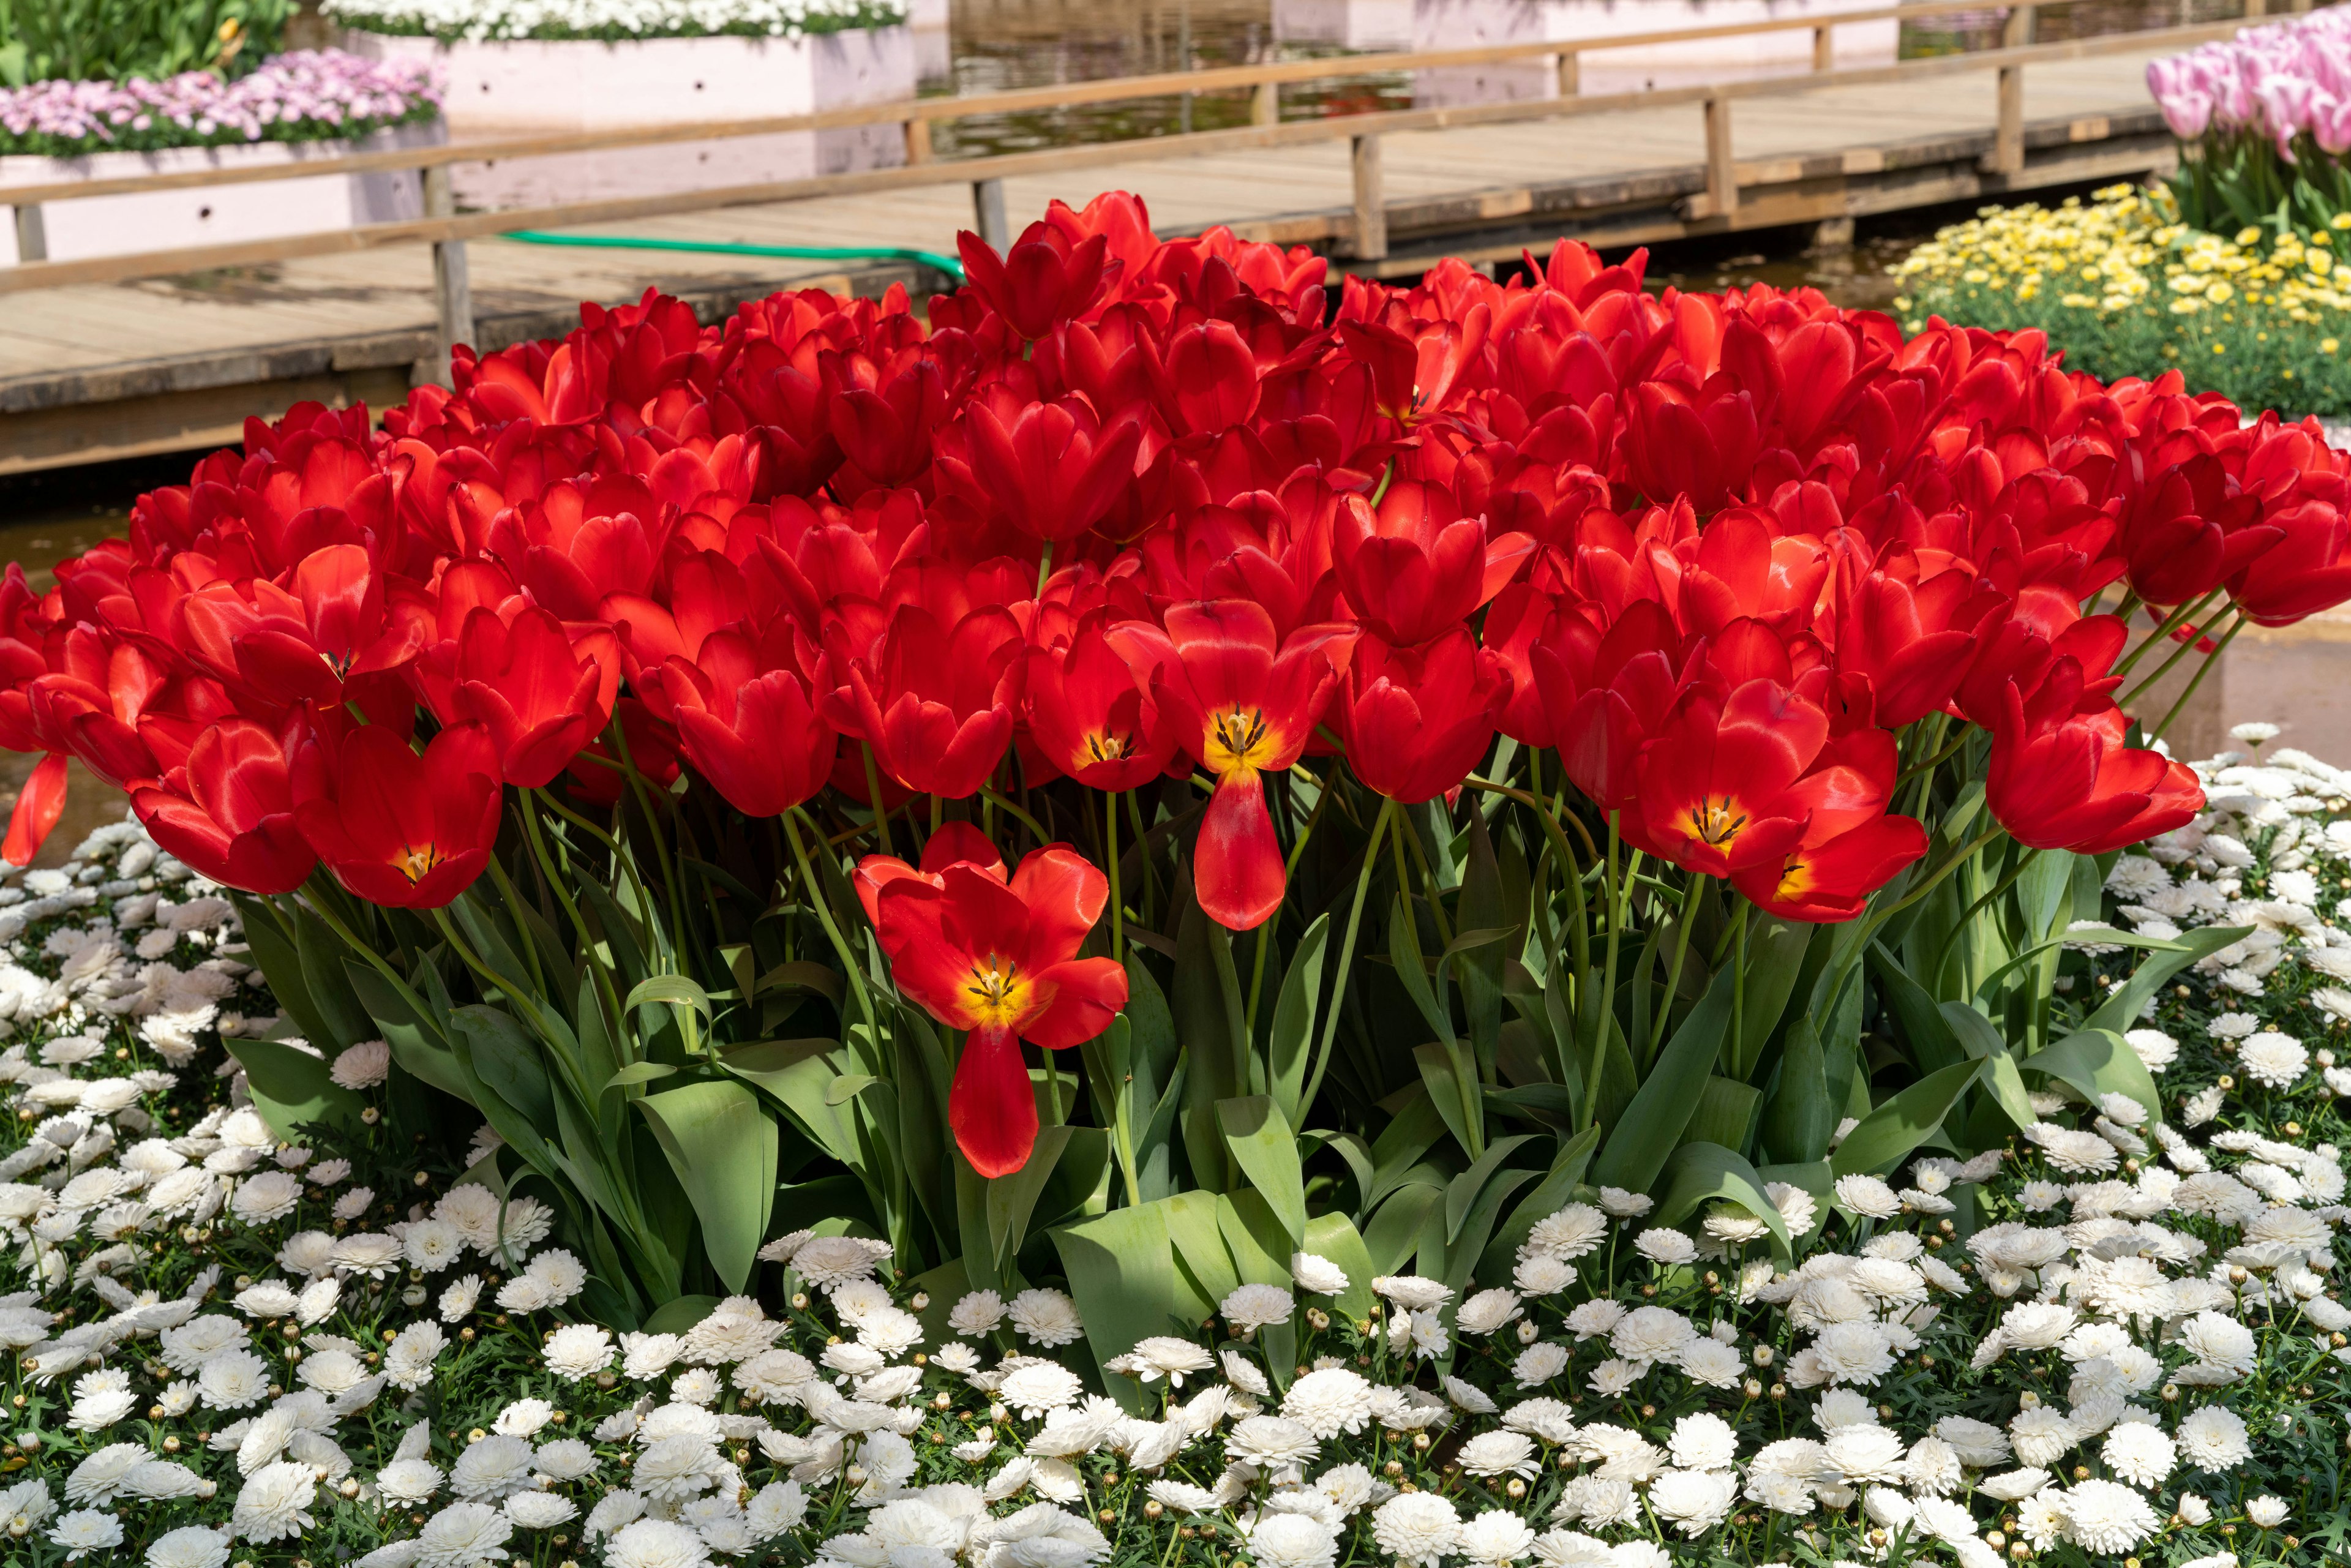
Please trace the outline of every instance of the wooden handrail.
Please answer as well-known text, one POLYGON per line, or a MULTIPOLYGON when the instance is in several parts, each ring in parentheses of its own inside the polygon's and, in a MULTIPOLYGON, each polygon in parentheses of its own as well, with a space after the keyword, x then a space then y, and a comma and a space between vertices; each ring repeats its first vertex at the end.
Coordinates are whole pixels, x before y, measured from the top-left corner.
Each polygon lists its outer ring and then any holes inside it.
POLYGON ((25 263, 0 270, 0 293, 160 277, 215 268, 345 254, 403 244, 459 242, 527 229, 566 228, 743 206, 950 183, 977 183, 1119 163, 1301 145, 1393 133, 1602 114, 1628 110, 1797 94, 1832 88, 1885 84, 2130 52, 2153 45, 2186 45, 2230 36, 2242 24, 2230 21, 1900 61, 1892 65, 1605 95, 1394 110, 893 167, 794 180, 401 221, 275 238, 73 261, 25 263))
MULTIPOLYGON (((1586 53, 1798 31, 1822 32, 1835 27, 1980 13, 1983 0, 1968 3, 1908 4, 1863 11, 1770 19, 1598 38, 1536 41, 1458 49, 1349 56, 1165 73, 977 94, 850 106, 796 115, 496 138, 287 162, 241 169, 205 169, 0 187, 0 205, 27 205, 109 195, 434 168, 455 164, 892 123, 929 125, 979 115, 1030 112, 1139 98, 1235 90, 1335 78, 1548 58, 1572 59, 1586 53)), ((2022 16, 2072 0, 2014 0, 2011 12, 2022 16)), ((2105 36, 2145 38, 2158 30, 2105 36)))

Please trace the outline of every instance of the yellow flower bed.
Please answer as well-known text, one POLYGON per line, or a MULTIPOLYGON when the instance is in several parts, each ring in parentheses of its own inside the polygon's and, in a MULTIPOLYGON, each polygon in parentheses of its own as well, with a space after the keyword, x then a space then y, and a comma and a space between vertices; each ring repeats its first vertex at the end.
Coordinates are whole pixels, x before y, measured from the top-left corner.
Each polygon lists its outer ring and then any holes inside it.
MULTIPOLYGON (((1998 329, 2042 328, 2073 367, 2110 380, 2179 368, 2194 390, 2219 390, 2251 411, 2272 406, 2289 415, 2351 411, 2351 370, 2339 348, 2351 332, 2351 232, 2285 236, 2265 250, 2253 228, 2225 238, 2179 224, 2168 192, 2120 184, 2047 208, 2036 204, 1986 209, 1971 221, 1944 228, 1896 269, 1904 292, 1895 304, 1910 331, 1935 316, 1957 324, 1998 329)), ((2351 231, 2351 213, 2336 217, 2335 231, 2351 231)))

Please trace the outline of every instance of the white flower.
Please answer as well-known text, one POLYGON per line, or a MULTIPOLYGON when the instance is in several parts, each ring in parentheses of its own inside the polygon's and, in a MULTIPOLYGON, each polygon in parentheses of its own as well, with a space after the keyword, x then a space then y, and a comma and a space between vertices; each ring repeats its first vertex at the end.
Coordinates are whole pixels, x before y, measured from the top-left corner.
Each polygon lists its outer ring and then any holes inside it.
POLYGON ((1454 1291, 1439 1282, 1415 1275, 1377 1277, 1371 1282, 1374 1291, 1409 1313, 1434 1311, 1452 1297, 1454 1291))
POLYGON ((1294 1311, 1294 1301, 1290 1292, 1281 1287, 1265 1284, 1244 1284, 1227 1295, 1219 1305, 1221 1313, 1236 1330, 1246 1333, 1278 1322, 1288 1322, 1294 1311))
POLYGON ((355 1091, 373 1087, 383 1082, 388 1075, 391 1051, 383 1040, 359 1041, 338 1054, 329 1068, 330 1077, 341 1088, 355 1091))
POLYGON ((233 1215, 247 1225, 264 1225, 292 1213, 301 1195, 300 1177, 285 1170, 268 1170, 254 1174, 239 1183, 229 1206, 233 1215))
POLYGON ((105 1430, 129 1416, 139 1403, 131 1388, 129 1374, 119 1368, 104 1368, 83 1375, 76 1380, 67 1424, 69 1430, 89 1432, 105 1430))
POLYGON ((1528 1555, 1534 1546, 1535 1531, 1521 1518, 1507 1510, 1492 1509, 1482 1512, 1459 1528, 1457 1552, 1473 1564, 1494 1565, 1508 1563, 1528 1555))
POLYGON ((1837 1201, 1851 1211, 1866 1218, 1887 1219, 1900 1213, 1900 1201, 1893 1188, 1881 1179, 1871 1176, 1856 1174, 1839 1178, 1834 1185, 1837 1201))
POLYGON ((1702 1470, 1729 1469, 1736 1461, 1738 1447, 1736 1434, 1722 1417, 1708 1413, 1683 1416, 1677 1420, 1667 1447, 1674 1464, 1685 1469, 1702 1470))
POLYGON ((578 1516, 577 1507, 570 1500, 558 1493, 530 1490, 510 1496, 501 1506, 509 1519, 517 1527, 533 1530, 547 1530, 569 1521, 578 1516))
POLYGON ((1262 1515, 1248 1534, 1249 1554, 1259 1568, 1332 1568, 1336 1560, 1337 1538, 1332 1528, 1318 1519, 1301 1513, 1281 1512, 1262 1515))
POLYGON ((1084 1331, 1074 1302, 1061 1291, 1047 1289, 1029 1289, 1018 1293, 1006 1312, 1017 1333, 1040 1344, 1050 1347, 1075 1342, 1084 1331))
POLYGON ((475 1564, 507 1559, 505 1544, 511 1536, 515 1522, 499 1509, 480 1502, 460 1501, 444 1508, 425 1523, 417 1539, 422 1549, 416 1568, 471 1568, 475 1564))
POLYGON ((1627 1362, 1644 1365, 1650 1362, 1672 1359, 1680 1347, 1698 1334, 1687 1318, 1667 1307, 1643 1306, 1625 1314, 1610 1333, 1610 1345, 1614 1354, 1627 1362))
POLYGON ((1423 1568, 1440 1568, 1441 1559, 1458 1550, 1462 1524, 1451 1501, 1428 1492, 1400 1493, 1377 1508, 1373 1520, 1374 1539, 1382 1552, 1403 1563, 1423 1568))
POLYGON ((1635 1242, 1635 1249, 1651 1260, 1662 1266, 1684 1265, 1695 1260, 1697 1254, 1696 1243, 1684 1232, 1666 1228, 1651 1228, 1642 1231, 1635 1242))
POLYGON ((1227 1452, 1231 1458, 1266 1469, 1289 1469, 1314 1458, 1319 1447, 1313 1434, 1300 1423, 1283 1417, 1259 1415, 1238 1421, 1227 1439, 1227 1452))
POLYGON ((465 1240, 463 1232, 448 1221, 428 1218, 410 1225, 402 1239, 403 1254, 411 1265, 427 1273, 437 1273, 455 1263, 465 1249, 465 1240))
POLYGON ((1572 1265, 1556 1257, 1539 1253, 1530 1253, 1520 1258, 1514 1268, 1512 1283, 1524 1295, 1549 1296, 1565 1289, 1576 1280, 1577 1274, 1572 1265))
POLYGON ((208 1358, 198 1372, 196 1380, 200 1397, 207 1408, 235 1409, 250 1406, 266 1396, 269 1378, 267 1366, 259 1356, 240 1347, 225 1349, 208 1358))
POLYGON ((1049 1411, 1074 1405, 1083 1393, 1083 1386, 1076 1376, 1059 1364, 1043 1360, 1029 1360, 1006 1374, 996 1393, 1000 1401, 1029 1419, 1039 1419, 1049 1411))
POLYGON ((877 1239, 841 1236, 814 1238, 800 1244, 790 1256, 789 1266, 815 1287, 822 1288, 853 1280, 871 1278, 881 1260, 890 1255, 889 1244, 877 1239))
POLYGON ((1521 1352, 1513 1364, 1512 1374, 1520 1388, 1534 1388, 1557 1378, 1567 1367, 1571 1356, 1564 1347, 1551 1342, 1539 1342, 1521 1352))
POLYGON ((2285 1521, 2289 1514, 2289 1506, 2283 1499, 2265 1494, 2249 1500, 2245 1505, 2247 1516, 2251 1522, 2262 1529, 2274 1529, 2285 1521))
POLYGON ((982 1290, 967 1293, 957 1301, 948 1315, 948 1325, 956 1334, 967 1337, 982 1337, 993 1332, 1003 1319, 1006 1310, 1002 1298, 994 1291, 982 1290))
POLYGON ((1819 1223, 1819 1204, 1806 1189, 1790 1184, 1771 1182, 1766 1184, 1765 1193, 1782 1217, 1792 1235, 1800 1237, 1810 1233, 1819 1223))
POLYGON ((150 1544, 145 1560, 147 1568, 223 1568, 230 1553, 230 1540, 213 1528, 199 1526, 183 1526, 160 1536, 150 1544))
POLYGON ((1481 1432, 1463 1445, 1457 1457, 1463 1469, 1469 1474, 1489 1477, 1514 1474, 1531 1480, 1540 1470, 1532 1438, 1519 1431, 1504 1429, 1481 1432))
POLYGON ((1603 1186, 1600 1195, 1602 1208, 1611 1217, 1621 1219, 1637 1218, 1647 1213, 1655 1201, 1646 1195, 1614 1186, 1603 1186))
POLYGON ((2267 741, 2274 738, 2282 732, 2280 727, 2273 722, 2250 721, 2232 726, 2230 731, 2231 737, 2257 747, 2267 741))
POLYGON ((437 1492, 444 1479, 439 1468, 423 1458, 398 1459, 382 1469, 377 1475, 377 1489, 386 1500, 399 1506, 413 1506, 428 1500, 437 1492))
POLYGON ((567 1381, 578 1382, 607 1369, 611 1362, 614 1349, 608 1331, 590 1323, 574 1323, 557 1328, 545 1343, 544 1356, 549 1371, 567 1381))
POLYGON ((248 1479, 234 1504, 231 1528, 235 1535, 249 1542, 265 1542, 296 1535, 315 1526, 316 1521, 308 1511, 315 1495, 317 1476, 310 1465, 280 1460, 264 1466, 248 1479))
POLYGON ((1737 1350, 1714 1339, 1701 1336, 1684 1344, 1675 1355, 1676 1364, 1694 1381, 1719 1388, 1730 1388, 1740 1383, 1746 1364, 1737 1350))
POLYGON ((2180 1421, 2176 1436, 2180 1457, 2195 1469, 2218 1475, 2233 1469, 2252 1456, 2246 1424, 2234 1412, 2218 1405, 2199 1406, 2180 1421))
POLYGON ((1342 1365, 1311 1371, 1293 1383, 1282 1399, 1281 1415, 1324 1440, 1362 1431, 1372 1416, 1372 1385, 1357 1373, 1342 1365))
POLYGON ((2144 1490, 2159 1486, 2168 1476, 2179 1459, 2173 1442, 2158 1427, 2141 1422, 2126 1422, 2112 1427, 2100 1448, 2106 1468, 2116 1477, 2144 1490))
POLYGON ((2197 1357, 2198 1363, 2231 1375, 2241 1376, 2252 1371, 2256 1360, 2256 1341, 2252 1332, 2237 1321, 2220 1312, 2208 1310, 2196 1312, 2180 1330, 2180 1343, 2197 1357))
POLYGON ((1182 1388, 1186 1376, 1212 1369, 1217 1362, 1207 1349, 1188 1340, 1158 1334, 1142 1339, 1127 1353, 1127 1359, 1132 1375, 1147 1384, 1165 1375, 1172 1388, 1182 1388))
POLYGON ((47 1537, 54 1544, 66 1549, 66 1562, 77 1562, 90 1552, 109 1551, 123 1542, 123 1533, 120 1521, 110 1511, 85 1509, 68 1512, 59 1517, 47 1537))
POLYGON ((2124 1038, 2151 1073, 2160 1073, 2176 1061, 2179 1050, 2178 1041, 2159 1029, 2141 1028, 2126 1031, 2124 1038))
POLYGON ((438 1303, 438 1317, 444 1322, 455 1322, 471 1314, 475 1309, 483 1282, 477 1275, 467 1274, 455 1281, 443 1291, 438 1303))
POLYGON ((384 1353, 382 1367, 386 1379, 398 1388, 413 1391, 426 1386, 434 1378, 435 1360, 446 1343, 446 1336, 436 1322, 421 1319, 402 1329, 384 1353))
POLYGON ((2157 1531, 2159 1521, 2152 1507, 2137 1491, 2116 1482, 2093 1479, 2079 1482, 2063 1494, 2060 1503, 2064 1512, 2063 1531, 2066 1538, 2094 1553, 2115 1554, 2128 1551, 2157 1531))
POLYGON ((495 1433, 472 1443, 458 1457, 451 1469, 450 1484, 456 1497, 466 1501, 496 1502, 528 1485, 534 1456, 530 1445, 517 1437, 495 1433))
POLYGON ((1533 1225, 1521 1249, 1526 1254, 1548 1257, 1566 1263, 1593 1252, 1606 1238, 1606 1220, 1600 1211, 1586 1204, 1572 1204, 1533 1225))
POLYGON ((1293 1281, 1299 1290, 1310 1294, 1338 1295, 1349 1290, 1350 1281, 1343 1270, 1329 1260, 1319 1255, 1301 1251, 1293 1254, 1290 1264, 1293 1281))
POLYGON ((1740 1479, 1732 1472, 1673 1469, 1663 1473, 1651 1483, 1648 1495, 1650 1506, 1659 1517, 1675 1525, 1687 1539, 1696 1539, 1721 1522, 1736 1500, 1740 1479))
POLYGON ((1483 1335, 1493 1333, 1522 1315, 1520 1299, 1511 1291, 1502 1289, 1489 1289, 1479 1291, 1464 1301, 1457 1312, 1456 1328, 1463 1333, 1483 1335))
POLYGON ((2296 1082, 2307 1069, 2309 1053, 2297 1039, 2274 1030, 2263 1030, 2247 1037, 2238 1048, 2238 1060, 2247 1075, 2273 1089, 2285 1089, 2296 1082))

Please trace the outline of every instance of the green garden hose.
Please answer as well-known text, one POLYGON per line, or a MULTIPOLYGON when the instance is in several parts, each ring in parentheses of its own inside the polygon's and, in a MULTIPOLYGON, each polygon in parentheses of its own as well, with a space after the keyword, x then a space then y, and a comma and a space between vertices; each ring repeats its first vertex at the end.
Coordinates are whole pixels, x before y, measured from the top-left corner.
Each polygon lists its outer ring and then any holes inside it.
POLYGON ((732 242, 707 242, 651 237, 562 234, 519 229, 506 235, 505 238, 529 244, 591 248, 650 250, 812 260, 890 260, 915 262, 939 270, 959 286, 964 282, 964 269, 958 258, 935 252, 908 247, 847 247, 773 246, 732 242))

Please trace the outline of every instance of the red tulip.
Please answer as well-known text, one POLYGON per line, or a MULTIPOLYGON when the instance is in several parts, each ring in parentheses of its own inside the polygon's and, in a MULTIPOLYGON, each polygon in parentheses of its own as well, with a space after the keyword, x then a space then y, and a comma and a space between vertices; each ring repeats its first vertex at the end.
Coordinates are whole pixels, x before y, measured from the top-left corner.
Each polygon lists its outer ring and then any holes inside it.
POLYGON ((390 907, 433 908, 447 904, 486 869, 497 834, 502 805, 499 748, 485 726, 466 723, 440 730, 419 756, 406 742, 381 726, 355 727, 338 744, 323 738, 319 774, 302 779, 295 813, 302 832, 342 884, 357 896, 390 907))
POLYGON ((1008 610, 982 605, 947 623, 919 602, 899 606, 869 653, 851 654, 845 627, 828 628, 828 664, 838 687, 826 699, 824 713, 844 734, 860 736, 870 745, 885 780, 916 792, 962 800, 978 791, 990 779, 1010 743, 1022 673, 1020 624, 1008 610))
POLYGON ((1624 434, 1628 478, 1648 501, 1663 505, 1683 497, 1701 514, 1709 514, 1742 493, 1761 445, 1758 420, 1751 395, 1719 374, 1694 395, 1668 383, 1645 381, 1632 390, 1624 434))
POLYGON ((161 786, 142 786, 131 791, 131 808, 157 843, 201 873, 228 886, 264 895, 291 892, 307 881, 319 858, 297 826, 296 770, 315 765, 315 756, 305 751, 303 726, 297 718, 277 731, 248 718, 223 718, 202 733, 190 751, 186 764, 169 774, 161 786))
POLYGON ((2283 534, 2280 541, 2240 570, 2230 582, 2231 596, 2254 623, 2272 627, 2289 624, 2342 602, 2351 594, 2351 519, 2337 505, 2318 501, 2305 501, 2275 509, 2270 516, 2283 534))
POLYGON ((279 701, 310 701, 331 706, 341 700, 343 685, 355 677, 394 669, 414 656, 422 647, 425 628, 419 619, 388 613, 385 578, 374 570, 366 550, 353 544, 327 546, 305 557, 293 571, 290 592, 256 582, 257 606, 265 591, 276 594, 277 606, 234 638, 235 670, 254 685, 279 701))
POLYGON ((897 862, 861 866, 860 883, 878 884, 872 899, 878 935, 898 988, 945 1025, 967 1031, 950 1093, 949 1117, 958 1145, 977 1173, 993 1179, 1021 1169, 1034 1146, 1039 1123, 1033 1092, 1019 1043, 1024 1038, 1048 1049, 1067 1049, 1099 1036, 1127 1002, 1127 977, 1113 959, 1075 956, 1106 903, 1107 879, 1069 847, 1056 844, 1028 855, 1007 884, 1001 873, 959 859, 944 866, 935 880, 897 862))
POLYGON ((1492 653, 1477 647, 1465 629, 1457 628, 1417 648, 1396 649, 1368 636, 1357 642, 1343 690, 1332 706, 1334 727, 1345 737, 1350 765, 1365 785, 1384 797, 1411 805, 1456 790, 1493 741, 1496 714, 1510 695, 1510 677, 1492 653))
POLYGON ((658 673, 685 759, 730 803, 750 817, 773 817, 811 797, 826 784, 838 749, 837 735, 818 715, 807 684, 798 671, 787 668, 761 669, 754 645, 739 632, 727 631, 705 638, 696 661, 672 656, 658 673))
POLYGON ((1987 800, 1995 818, 2022 843, 2038 849, 2066 849, 2081 854, 2102 854, 2147 839, 2189 821, 2203 806, 2204 796, 2193 770, 2152 750, 2127 747, 2123 739, 2128 723, 2118 708, 2030 717, 2023 698, 2012 682, 2005 695, 2004 722, 1995 727, 1986 780, 1987 800))
POLYGON ((1088 788, 1112 791, 1133 789, 1165 773, 1179 748, 1179 738, 1166 711, 1113 648, 1109 634, 1113 612, 1104 608, 1083 615, 1064 643, 1028 650, 1024 680, 1030 739, 1047 762, 1088 788))
POLYGON ((1926 852, 1929 841, 1922 825, 1907 816, 1889 815, 1871 819, 1813 847, 1799 847, 1776 866, 1767 862, 1735 874, 1733 881, 1738 890, 1768 913, 1780 918, 1813 923, 1835 923, 1854 919, 1863 912, 1868 896, 1926 852))
POLYGON ((1217 599, 1171 607, 1163 631, 1145 622, 1124 622, 1109 632, 1113 643, 1173 716, 1186 749, 1218 779, 1199 829, 1195 864, 1196 894, 1203 910, 1229 930, 1253 929, 1279 909, 1286 885, 1285 863, 1263 794, 1262 774, 1286 772, 1302 755, 1352 652, 1357 632, 1332 622, 1304 625, 1280 641, 1267 611, 1251 601, 1217 599))
POLYGON ((524 609, 508 623, 492 610, 475 609, 465 617, 456 647, 451 702, 441 716, 451 724, 478 723, 496 750, 503 781, 529 789, 547 785, 590 740, 602 731, 611 716, 619 674, 616 643, 611 632, 600 627, 586 631, 576 643, 559 621, 544 610, 524 609))
POLYGON ((2130 586, 2151 604, 2178 605, 2199 598, 2253 562, 2283 537, 2283 530, 2267 517, 2261 495, 2240 493, 2219 455, 2199 452, 2167 470, 2137 492, 2123 517, 2120 544, 2128 565, 2130 586))
POLYGON ((1071 539, 1103 517, 1134 477, 1134 460, 1145 433, 1141 410, 1129 407, 1104 423, 1082 397, 1024 404, 1011 396, 973 402, 967 415, 973 472, 1012 523, 1025 533, 1049 540, 1071 539))
POLYGON ((1506 535, 1489 541, 1483 517, 1462 517, 1451 491, 1401 478, 1390 484, 1376 510, 1361 496, 1342 497, 1332 539, 1338 572, 1348 599, 1368 629, 1390 643, 1406 646, 1426 641, 1462 621, 1499 592, 1531 552, 1534 541, 1526 535, 1506 535))
POLYGON ((68 764, 64 753, 47 753, 32 769, 13 807, 5 841, 0 841, 0 859, 18 867, 29 864, 62 814, 68 793, 68 764))
POLYGON ((976 235, 965 231, 956 237, 969 288, 987 304, 1021 338, 1033 340, 1047 336, 1058 323, 1083 317, 1120 270, 1120 264, 1107 258, 1107 237, 1098 233, 1075 241, 1048 223, 1031 223, 1003 257, 976 235))
POLYGON ((1000 883, 1008 874, 1000 853, 981 831, 968 822, 949 820, 929 835, 923 847, 919 869, 893 855, 873 854, 863 857, 853 874, 853 883, 868 919, 878 927, 881 917, 879 895, 890 883, 909 876, 943 889, 945 871, 959 863, 976 867, 1000 883))

